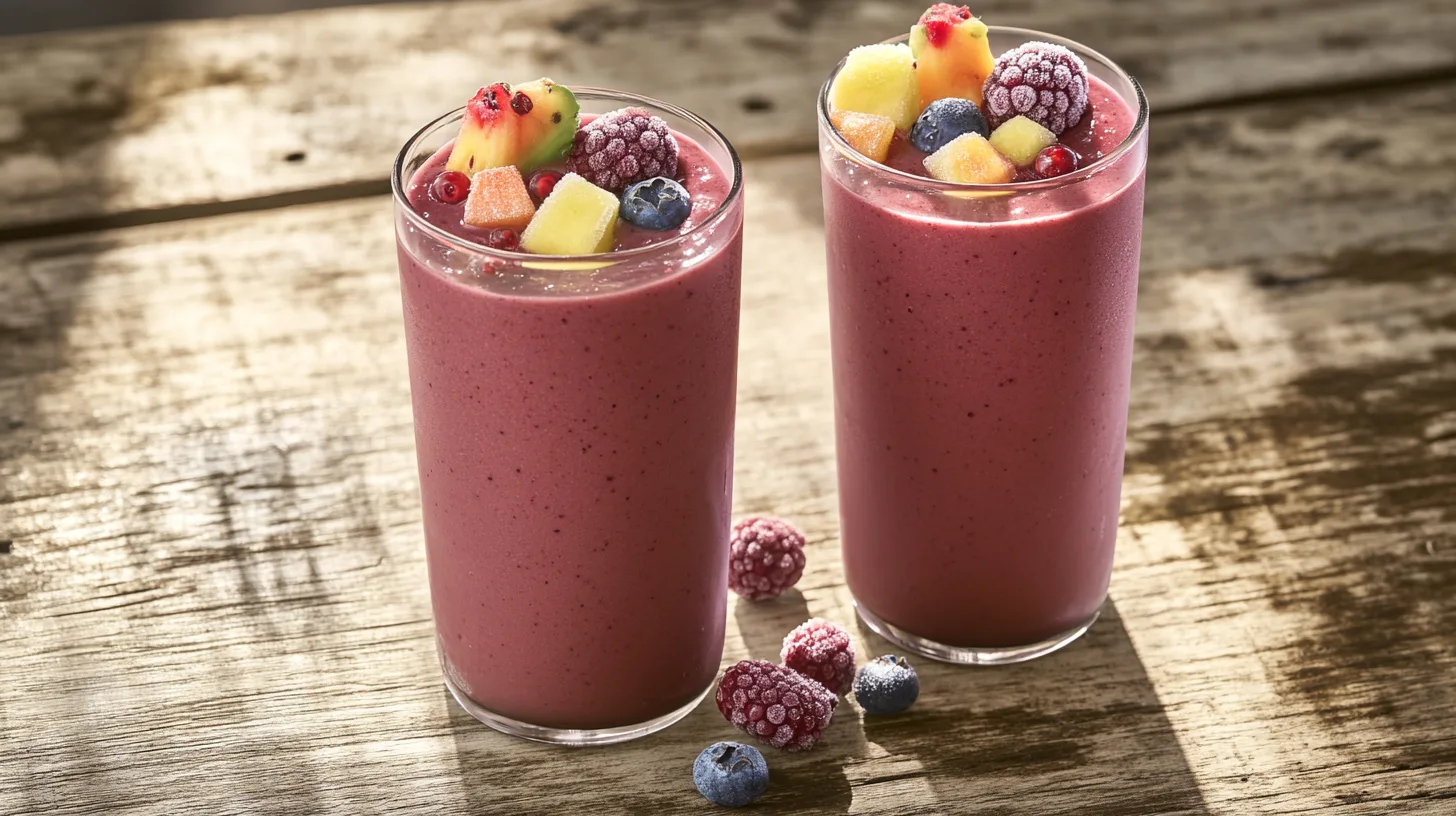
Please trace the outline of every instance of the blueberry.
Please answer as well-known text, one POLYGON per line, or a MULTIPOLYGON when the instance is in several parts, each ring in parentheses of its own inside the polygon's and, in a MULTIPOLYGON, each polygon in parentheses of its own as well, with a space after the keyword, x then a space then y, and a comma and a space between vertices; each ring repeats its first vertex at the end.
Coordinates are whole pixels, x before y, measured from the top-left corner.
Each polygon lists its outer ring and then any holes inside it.
POLYGON ((623 192, 621 199, 620 214, 623 219, 639 227, 654 230, 671 230, 682 224, 691 212, 691 200, 689 194, 681 184, 664 177, 657 177, 633 184, 623 192))
POLYGON ((854 681, 853 689, 856 700, 868 715, 880 716, 897 714, 906 710, 916 701, 919 691, 919 685, 917 673, 902 656, 886 655, 874 659, 861 668, 854 681))
POLYGON ((764 792, 769 783, 769 771, 763 755, 755 748, 734 742, 719 742, 703 750, 696 759, 693 766, 694 783, 701 794, 715 804, 728 807, 739 807, 750 803, 764 792))
POLYGON ((944 98, 932 102, 918 117, 911 131, 910 138, 912 145, 919 150, 928 154, 935 152, 959 136, 972 132, 988 137, 991 131, 980 109, 971 100, 956 98, 944 98))

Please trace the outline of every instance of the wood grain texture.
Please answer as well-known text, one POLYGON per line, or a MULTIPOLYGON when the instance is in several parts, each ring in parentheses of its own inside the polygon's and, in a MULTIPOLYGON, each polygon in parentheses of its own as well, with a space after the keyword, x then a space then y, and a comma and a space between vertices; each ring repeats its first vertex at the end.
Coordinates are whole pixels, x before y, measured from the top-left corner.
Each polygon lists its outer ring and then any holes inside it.
MULTIPOLYGON (((1456 786, 1456 241, 1449 191, 1456 180, 1456 85, 1435 83, 1373 99, 1351 95, 1160 118, 1154 131, 1123 524, 1110 610, 1084 641, 1032 665, 975 672, 921 662, 923 698, 909 716, 877 722, 844 707, 816 752, 770 756, 775 782, 760 811, 792 813, 1450 813, 1456 786)), ((434 665, 387 199, 378 197, 0 246, 0 555, 0 813, 701 813, 687 768, 702 745, 734 735, 709 703, 668 732, 617 749, 573 752, 514 741, 474 724, 447 700, 434 665)), ((784 632, 812 613, 852 625, 862 655, 891 649, 853 624, 839 567, 817 162, 807 155, 750 161, 736 511, 786 514, 810 533, 810 567, 797 593, 769 604, 731 603, 726 659, 773 655, 784 632)))
MULTIPOLYGON (((383 192, 399 145, 421 124, 460 104, 484 81, 551 75, 560 81, 630 89, 686 105, 719 125, 749 155, 813 147, 813 99, 828 70, 850 47, 906 30, 926 0, 736 0, 730 3, 686 3, 668 0, 493 0, 461 3, 415 3, 7 39, 0 54, 0 236, 119 225, 383 192)), ((1391 0, 1376 4, 1354 0, 1201 0, 1151 4, 1096 0, 998 0, 976 10, 995 23, 1066 33, 1112 56, 1143 80, 1156 111, 1348 84, 1379 90, 1406 77, 1456 75, 1456 5, 1442 0, 1391 0)))

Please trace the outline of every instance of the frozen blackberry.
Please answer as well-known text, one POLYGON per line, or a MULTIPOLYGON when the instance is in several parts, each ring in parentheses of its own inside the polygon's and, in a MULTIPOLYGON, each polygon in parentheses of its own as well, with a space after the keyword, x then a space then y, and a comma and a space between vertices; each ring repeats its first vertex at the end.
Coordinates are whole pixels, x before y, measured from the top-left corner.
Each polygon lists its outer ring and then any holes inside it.
POLYGON ((1080 58, 1063 46, 1034 41, 1026 43, 1001 55, 983 87, 983 109, 993 129, 1018 115, 1025 116, 1058 135, 1079 123, 1086 110, 1088 101, 1088 77, 1085 65, 1080 58))
POLYGON ((740 596, 753 600, 775 597, 794 585, 802 575, 805 564, 804 535, 789 522, 776 518, 755 516, 742 519, 733 527, 730 538, 730 554, 729 587, 740 596))
POLYGON ((819 682, 834 694, 844 694, 850 690, 855 674, 855 654, 849 633, 837 624, 818 618, 813 618, 797 627, 787 635, 783 642, 780 658, 783 665, 819 682))

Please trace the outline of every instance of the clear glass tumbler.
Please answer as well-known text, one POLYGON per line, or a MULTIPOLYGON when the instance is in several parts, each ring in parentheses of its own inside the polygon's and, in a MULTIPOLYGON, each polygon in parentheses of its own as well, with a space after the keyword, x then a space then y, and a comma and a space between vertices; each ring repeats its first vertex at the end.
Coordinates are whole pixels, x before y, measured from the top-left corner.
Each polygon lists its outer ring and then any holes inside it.
POLYGON ((1108 592, 1119 513, 1143 208, 1149 107, 1138 83, 1102 55, 1067 39, 1027 30, 991 26, 993 52, 1040 40, 1066 46, 1084 59, 1092 78, 1094 127, 1128 134, 1101 158, 1064 177, 1005 185, 952 184, 905 173, 858 155, 829 124, 826 83, 818 108, 828 265, 843 560, 858 613, 873 630, 910 651, 947 662, 982 664, 1015 662, 1046 654, 1076 639, 1094 622, 1108 592))
POLYGON ((659 244, 607 254, 575 257, 530 255, 487 248, 439 229, 409 205, 406 191, 417 173, 451 142, 463 113, 459 109, 428 124, 405 145, 393 170, 395 222, 431 597, 445 684, 467 712, 498 730, 535 740, 577 745, 614 743, 652 733, 687 715, 713 684, 723 650, 741 273, 742 185, 740 160, 727 140, 704 119, 662 102, 611 90, 575 89, 585 116, 636 105, 660 116, 716 165, 728 191, 720 207, 687 233, 659 244))

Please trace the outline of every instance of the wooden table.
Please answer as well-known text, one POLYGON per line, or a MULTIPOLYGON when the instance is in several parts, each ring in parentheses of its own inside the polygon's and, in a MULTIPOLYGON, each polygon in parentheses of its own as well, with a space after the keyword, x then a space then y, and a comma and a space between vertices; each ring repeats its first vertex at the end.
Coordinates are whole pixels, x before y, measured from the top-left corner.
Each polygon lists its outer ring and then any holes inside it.
MULTIPOLYGON (((488 80, 539 76, 639 90, 693 107, 722 126, 750 159, 736 510, 788 515, 809 531, 809 570, 796 593, 771 604, 731 603, 725 661, 775 655, 781 635, 812 613, 851 625, 863 655, 891 649, 854 623, 839 568, 820 205, 811 108, 816 85, 844 50, 908 26, 924 1, 527 0, 384 6, 0 40, 0 813, 698 813, 688 767, 701 746, 734 735, 708 703, 674 729, 620 748, 574 751, 511 740, 472 722, 446 697, 433 656, 386 178, 393 154, 411 131, 488 80)), ((995 22, 1068 33, 1119 60, 1145 81, 1154 117, 1125 495, 1112 604, 1089 636, 1059 654, 1019 667, 971 671, 919 661, 924 693, 910 715, 876 722, 845 706, 819 750, 770 756, 774 783, 758 810, 779 813, 1456 813, 1456 5, 1442 0, 1370 2, 1008 0, 976 9, 995 22)))

